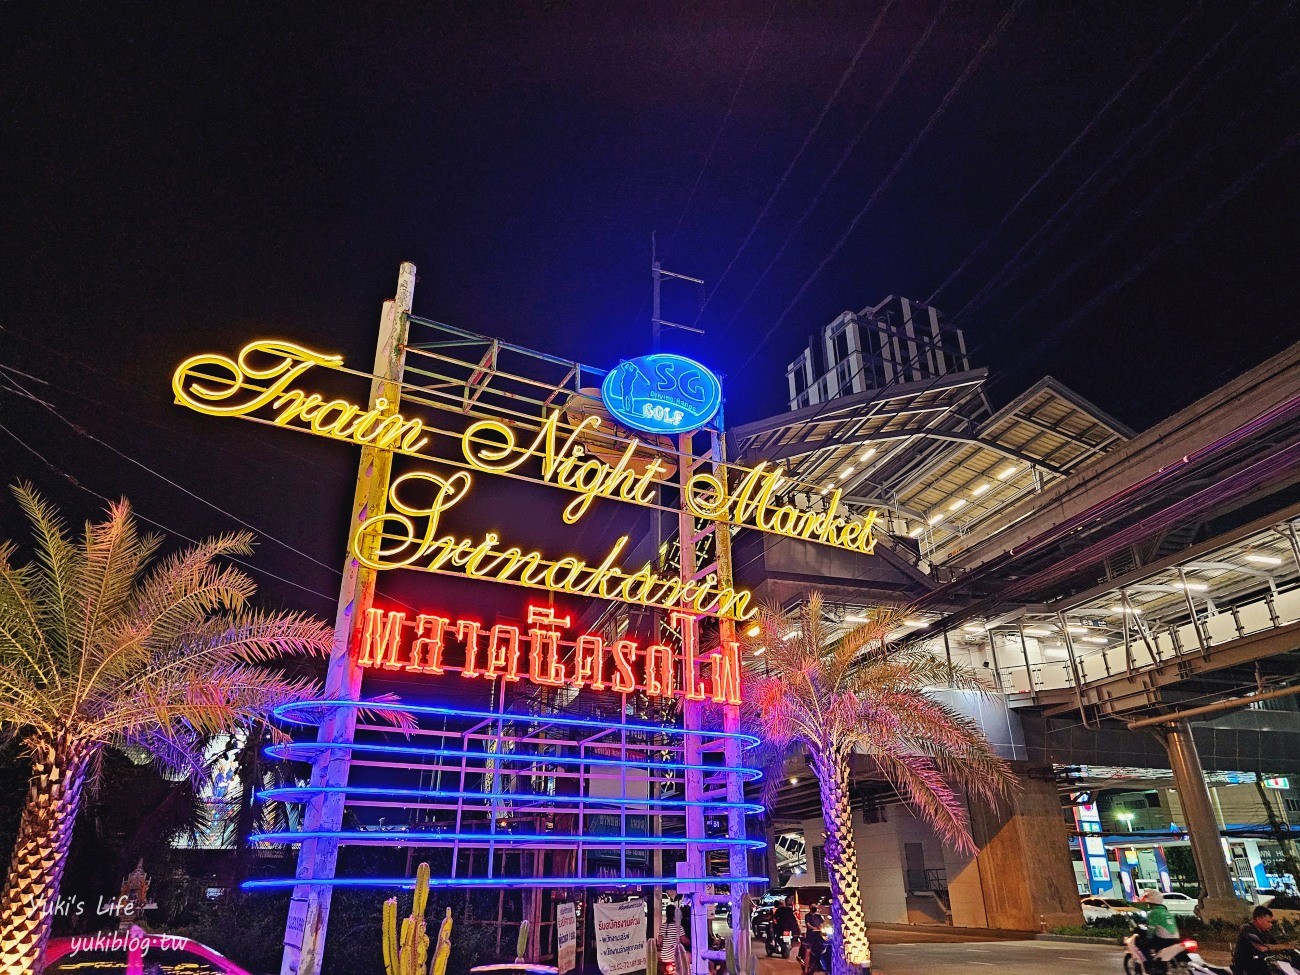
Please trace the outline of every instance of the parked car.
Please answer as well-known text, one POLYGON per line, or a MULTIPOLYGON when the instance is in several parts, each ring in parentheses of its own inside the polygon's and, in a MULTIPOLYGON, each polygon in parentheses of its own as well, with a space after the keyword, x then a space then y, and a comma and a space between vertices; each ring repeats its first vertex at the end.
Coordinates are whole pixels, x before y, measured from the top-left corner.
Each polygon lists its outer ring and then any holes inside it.
POLYGON ((1164 904, 1172 914, 1182 916, 1193 916, 1198 905, 1197 898, 1178 892, 1163 893, 1164 904))
POLYGON ((45 954, 45 975, 252 975, 248 971, 202 943, 178 936, 145 933, 137 927, 126 933, 109 932, 72 938, 54 938, 49 941, 45 954))
POLYGON ((1080 902, 1083 915, 1086 923, 1092 923, 1118 917, 1132 916, 1145 919, 1146 913, 1139 907, 1121 898, 1085 897, 1080 902))

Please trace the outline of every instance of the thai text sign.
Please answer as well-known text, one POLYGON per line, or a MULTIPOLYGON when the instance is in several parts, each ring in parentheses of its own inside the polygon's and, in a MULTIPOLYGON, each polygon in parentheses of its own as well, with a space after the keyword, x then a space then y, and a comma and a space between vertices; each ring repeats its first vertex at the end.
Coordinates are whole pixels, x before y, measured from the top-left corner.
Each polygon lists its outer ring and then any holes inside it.
POLYGON ((594 923, 597 964, 602 975, 625 975, 646 969, 646 901, 640 897, 617 903, 596 902, 592 906, 594 923))
POLYGON ((556 905, 557 975, 564 975, 576 967, 577 926, 575 904, 571 902, 564 902, 556 905))
POLYGON ((363 668, 408 674, 440 675, 457 670, 462 677, 517 682, 525 678, 538 686, 584 688, 622 693, 644 691, 648 696, 730 704, 741 703, 739 644, 730 640, 709 653, 696 653, 699 642, 698 620, 690 613, 670 612, 668 625, 680 635, 680 651, 667 644, 641 645, 630 639, 607 640, 599 634, 581 634, 571 641, 561 640, 562 632, 571 625, 571 617, 558 617, 552 607, 528 606, 526 632, 511 624, 487 625, 478 621, 431 614, 418 614, 408 623, 405 612, 369 608, 363 622, 357 662, 363 668))

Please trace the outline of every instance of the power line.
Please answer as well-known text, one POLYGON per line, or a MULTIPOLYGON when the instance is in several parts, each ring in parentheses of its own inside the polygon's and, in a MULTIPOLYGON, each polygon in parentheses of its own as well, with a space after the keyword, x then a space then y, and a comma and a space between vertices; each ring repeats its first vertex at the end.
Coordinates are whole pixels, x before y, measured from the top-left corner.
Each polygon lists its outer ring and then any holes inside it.
POLYGON ((871 113, 848 144, 831 171, 825 178, 812 198, 798 218, 773 257, 759 275, 750 290, 730 318, 728 325, 734 324, 768 275, 781 259, 790 243, 819 203, 830 184, 837 176, 898 86, 907 71, 933 33, 952 1, 945 0, 878 99, 871 113))
MULTIPOLYGON (((0 422, 0 430, 41 461, 51 470, 76 487, 107 504, 114 504, 112 500, 86 485, 73 475, 55 464, 0 422)), ((233 556, 226 556, 231 561, 252 571, 286 584, 332 603, 337 602, 336 597, 327 595, 265 569, 233 556)), ((136 508, 135 513, 138 518, 170 534, 183 539, 193 544, 198 544, 197 540, 162 523, 144 514, 136 508)))
MULTIPOLYGON (((1230 29, 1218 38, 1205 53, 1159 101, 1136 128, 1091 173, 1016 252, 993 278, 953 316, 953 323, 957 324, 969 317, 973 310, 986 303, 1003 290, 1023 265, 1031 262, 1020 260, 1046 232, 1052 229, 1073 204, 1091 190, 1102 174, 1131 148, 1134 144, 1162 114, 1172 100, 1182 91, 1204 64, 1228 42, 1243 24, 1244 17, 1237 20, 1230 29)), ((1140 156, 1140 152, 1093 196, 1097 200, 1126 173, 1134 160, 1140 156)), ((1071 224, 1067 223, 1047 244, 1058 238, 1071 224)), ((1079 208, 1075 215, 1075 220, 1084 208, 1079 208)))
POLYGON ((673 241, 680 229, 696 193, 733 111, 766 35, 773 16, 781 0, 775 0, 743 71, 723 119, 716 133, 670 237, 669 244, 673 241))
POLYGON ((1171 42, 1202 5, 1199 1, 1174 27, 1161 43, 1114 93, 1072 140, 1009 209, 990 232, 967 257, 932 293, 924 302, 932 306, 941 293, 979 257, 1040 185, 1054 173, 1115 103, 1119 100, 1171 42))
POLYGON ((758 227, 821 126, 848 79, 856 68, 867 47, 875 36, 894 0, 887 0, 869 29, 833 91, 824 104, 819 115, 758 214, 737 250, 718 279, 701 308, 696 320, 697 325, 705 308, 712 299, 748 245, 758 227))
POLYGON ((1025 0, 1017 0, 995 27, 942 100, 925 125, 916 135, 887 175, 878 185, 866 203, 849 223, 840 237, 813 272, 796 293, 782 313, 754 347, 737 371, 743 371, 804 295, 811 285, 840 250, 866 214, 892 182, 895 176, 909 160, 921 142, 942 116, 966 82, 971 77, 1000 37, 1025 0))

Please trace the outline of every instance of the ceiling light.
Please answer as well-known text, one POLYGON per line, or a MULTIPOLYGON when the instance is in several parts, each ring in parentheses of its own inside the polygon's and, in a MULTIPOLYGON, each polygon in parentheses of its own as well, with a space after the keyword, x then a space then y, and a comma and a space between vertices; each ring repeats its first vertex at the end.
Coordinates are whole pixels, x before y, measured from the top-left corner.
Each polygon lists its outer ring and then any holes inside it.
POLYGON ((1257 564, 1273 566, 1281 565, 1283 560, 1279 558, 1271 556, 1256 554, 1246 554, 1246 560, 1257 564))
POLYGON ((1018 467, 1014 465, 1005 469, 997 475, 997 479, 1004 481, 1011 477, 1017 472, 1018 467))
POLYGON ((1071 626, 1067 628, 1069 633, 1074 634, 1087 634, 1089 631, 1089 627, 1071 626))
POLYGON ((867 617, 859 615, 847 615, 843 618, 845 622, 854 623, 866 623, 870 621, 867 617))
POLYGON ((822 487, 819 492, 819 496, 824 496, 828 493, 829 489, 828 487, 822 487))
POLYGON ((1032 628, 1024 630, 1024 634, 1031 636, 1048 636, 1052 635, 1052 631, 1040 628, 1032 628))
POLYGON ((762 629, 761 624, 755 623, 746 630, 746 635, 750 637, 754 637, 760 634, 762 629))
POLYGON ((909 537, 915 538, 921 535, 924 530, 924 526, 918 526, 909 533, 909 537))
POLYGON ((963 627, 963 630, 967 632, 974 633, 986 632, 987 628, 984 624, 974 623, 972 624, 968 624, 963 627))
POLYGON ((1110 641, 1106 638, 1100 637, 1083 637, 1081 641, 1093 644, 1104 645, 1110 641))
POLYGON ((1141 609, 1133 606, 1116 605, 1111 607, 1111 612, 1114 613, 1139 615, 1143 612, 1141 609))
POLYGON ((869 460, 876 452, 876 448, 872 447, 869 447, 859 455, 859 459, 863 461, 869 460))
POLYGON ((904 621, 904 625, 910 627, 924 628, 930 625, 929 621, 912 618, 904 621))
POLYGON ((990 489, 991 485, 987 482, 981 484, 973 489, 972 494, 975 497, 979 497, 990 489))
POLYGON ((944 517, 944 513, 940 513, 930 517, 928 520, 928 524, 932 526, 937 524, 942 521, 944 517))
POLYGON ((846 478, 854 473, 855 468, 852 466, 848 466, 843 470, 839 476, 841 480, 842 479, 846 478))
POLYGON ((785 633, 782 638, 784 640, 789 640, 800 635, 800 628, 795 628, 785 633))
POLYGON ((799 780, 797 777, 790 777, 789 784, 793 786, 798 784, 799 780))
POLYGON ((765 646, 761 646, 754 648, 753 653, 755 656, 759 656, 765 653, 768 647, 765 646))
POLYGON ((964 499, 958 498, 949 505, 949 511, 957 511, 964 507, 968 502, 964 499))
POLYGON ((1174 583, 1172 588, 1194 592, 1203 592, 1208 591, 1208 585, 1199 583, 1174 583))

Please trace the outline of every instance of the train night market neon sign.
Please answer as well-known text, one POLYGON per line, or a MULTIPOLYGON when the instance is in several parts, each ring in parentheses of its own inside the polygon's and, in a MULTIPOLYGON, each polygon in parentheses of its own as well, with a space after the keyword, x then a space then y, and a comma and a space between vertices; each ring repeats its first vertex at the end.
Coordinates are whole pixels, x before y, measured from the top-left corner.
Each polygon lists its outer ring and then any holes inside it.
MULTIPOLYGON (((428 426, 422 417, 405 415, 381 396, 370 409, 342 398, 327 398, 303 385, 312 369, 344 370, 343 359, 282 340, 263 340, 246 344, 235 357, 209 352, 184 360, 171 377, 176 402, 207 415, 241 417, 464 469, 448 474, 419 469, 392 480, 386 511, 363 521, 353 538, 353 556, 373 570, 408 568, 528 586, 567 594, 610 599, 667 610, 686 609, 700 614, 742 620, 752 615, 750 592, 723 585, 714 573, 692 581, 656 572, 648 563, 631 571, 618 564, 631 539, 619 537, 598 562, 545 554, 503 541, 496 531, 463 538, 440 531, 441 516, 471 495, 474 473, 516 476, 576 494, 562 513, 566 524, 577 523, 598 498, 656 507, 656 485, 672 476, 672 460, 665 464, 662 435, 645 440, 590 413, 577 418, 562 407, 548 409, 532 424, 491 417, 474 420, 462 432, 446 434, 428 426), (444 435, 459 440, 460 458, 428 451, 444 435)), ((687 480, 681 493, 683 506, 697 518, 871 554, 876 544, 876 511, 859 516, 841 511, 839 489, 801 509, 778 499, 790 483, 781 470, 763 463, 750 467, 731 466, 729 476, 697 470, 687 480)), ((607 376, 609 413, 646 431, 688 432, 714 415, 720 401, 720 384, 704 367, 677 356, 649 356, 623 363, 607 376)))
POLYGON ((369 608, 363 620, 356 664, 364 669, 406 675, 440 675, 458 671, 462 678, 517 682, 525 679, 537 686, 626 693, 641 692, 652 698, 675 698, 735 705, 741 704, 739 644, 728 640, 707 653, 697 653, 700 626, 693 613, 669 612, 668 625, 680 635, 681 651, 667 644, 643 645, 631 639, 608 640, 600 634, 586 633, 566 642, 560 637, 571 624, 571 616, 558 617, 551 606, 528 606, 527 630, 505 623, 488 626, 476 620, 421 613, 408 622, 406 612, 369 608))

